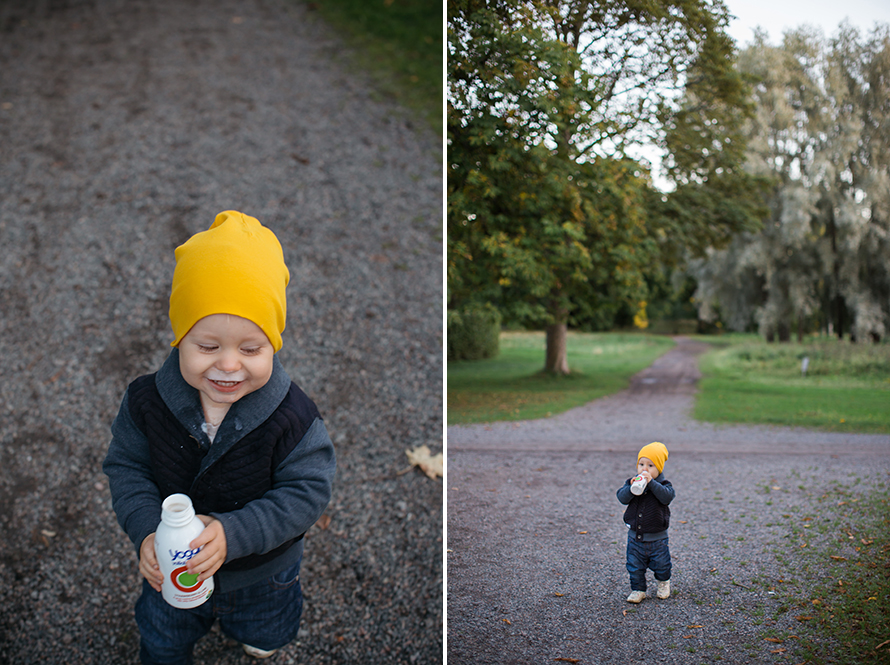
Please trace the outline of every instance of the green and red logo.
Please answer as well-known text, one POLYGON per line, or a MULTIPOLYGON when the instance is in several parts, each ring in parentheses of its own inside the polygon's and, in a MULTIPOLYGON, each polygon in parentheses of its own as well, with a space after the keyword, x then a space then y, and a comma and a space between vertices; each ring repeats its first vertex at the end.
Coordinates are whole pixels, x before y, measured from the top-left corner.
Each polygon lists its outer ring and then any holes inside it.
POLYGON ((199 574, 189 573, 187 567, 184 566, 171 571, 170 578, 175 588, 186 593, 198 590, 204 583, 198 581, 199 574))

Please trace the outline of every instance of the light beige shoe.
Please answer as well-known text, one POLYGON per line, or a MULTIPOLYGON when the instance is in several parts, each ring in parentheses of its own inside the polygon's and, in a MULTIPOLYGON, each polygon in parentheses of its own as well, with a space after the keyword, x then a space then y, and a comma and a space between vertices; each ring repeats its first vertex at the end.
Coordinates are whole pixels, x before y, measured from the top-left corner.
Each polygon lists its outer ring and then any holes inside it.
POLYGON ((657 598, 662 599, 666 599, 670 596, 671 590, 670 579, 665 581, 657 581, 657 598))
POLYGON ((628 602, 637 604, 643 601, 647 596, 646 592, 637 590, 633 590, 627 599, 628 602))
POLYGON ((277 652, 277 649, 268 651, 257 648, 246 644, 242 644, 244 651, 249 655, 255 658, 262 659, 269 658, 277 652))

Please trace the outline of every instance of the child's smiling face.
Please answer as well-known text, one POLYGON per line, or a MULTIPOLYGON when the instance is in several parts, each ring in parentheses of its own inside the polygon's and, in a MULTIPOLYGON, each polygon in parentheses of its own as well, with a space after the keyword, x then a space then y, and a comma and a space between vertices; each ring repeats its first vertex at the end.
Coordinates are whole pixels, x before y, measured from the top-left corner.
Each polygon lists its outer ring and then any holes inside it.
POLYGON ((238 316, 225 314, 215 314, 200 319, 183 338, 179 345, 180 370, 185 381, 200 392, 202 405, 207 413, 208 409, 226 408, 248 394, 263 387, 269 380, 273 369, 274 350, 270 341, 261 328, 251 321, 238 316))
POLYGON ((637 475, 642 474, 644 470, 648 472, 654 480, 660 473, 653 461, 646 457, 639 457, 637 465, 637 475))

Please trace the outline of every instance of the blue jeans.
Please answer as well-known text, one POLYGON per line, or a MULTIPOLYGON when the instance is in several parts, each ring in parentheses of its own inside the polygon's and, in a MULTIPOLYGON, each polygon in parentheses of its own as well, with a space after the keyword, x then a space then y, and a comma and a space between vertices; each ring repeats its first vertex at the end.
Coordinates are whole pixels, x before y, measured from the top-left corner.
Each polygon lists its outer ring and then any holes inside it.
POLYGON ((173 608, 143 579, 143 592, 135 608, 136 621, 141 633, 140 655, 142 663, 153 665, 191 665, 193 648, 196 642, 210 630, 215 620, 219 618, 221 630, 228 636, 242 643, 266 650, 278 649, 291 641, 297 636, 302 608, 302 595, 299 577, 300 563, 299 559, 295 565, 259 583, 227 593, 215 593, 202 605, 189 609, 173 608))
POLYGON ((653 570, 655 579, 659 581, 669 580, 671 576, 671 561, 668 538, 647 542, 637 541, 634 536, 634 532, 630 531, 628 536, 627 553, 627 569, 630 575, 630 581, 631 589, 645 592, 647 588, 645 573, 647 568, 653 570))

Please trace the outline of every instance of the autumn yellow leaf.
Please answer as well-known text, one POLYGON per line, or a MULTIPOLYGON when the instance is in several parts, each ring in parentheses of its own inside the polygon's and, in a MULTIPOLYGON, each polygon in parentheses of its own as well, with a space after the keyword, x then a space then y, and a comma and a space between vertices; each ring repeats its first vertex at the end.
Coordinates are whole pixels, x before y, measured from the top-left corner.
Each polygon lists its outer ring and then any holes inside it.
POLYGON ((812 620, 813 616, 806 616, 800 615, 802 616, 796 616, 795 619, 802 622, 812 620))
POLYGON ((691 625, 687 625, 687 628, 690 629, 698 628, 702 628, 704 626, 697 624, 693 624, 691 625))
POLYGON ((844 557, 835 555, 830 555, 830 558, 834 560, 840 561, 844 561, 848 560, 844 557))
POLYGON ((564 595, 565 594, 555 592, 554 595, 557 597, 563 597, 564 595))
POLYGON ((512 625, 510 620, 507 619, 506 619, 501 620, 509 625, 512 625))
POLYGON ((585 535, 588 534, 588 531, 579 531, 578 533, 581 535, 585 535))
POLYGON ((780 649, 771 650, 771 653, 777 654, 779 653, 783 653, 787 651, 785 648, 778 648, 780 649))
POLYGON ((432 457, 429 446, 423 445, 411 450, 406 450, 406 454, 412 466, 417 466, 431 479, 436 480, 437 476, 444 476, 443 463, 443 456, 441 452, 432 457))
POLYGON ((783 640, 776 638, 764 638, 764 640, 770 642, 779 644, 783 643, 783 640))

